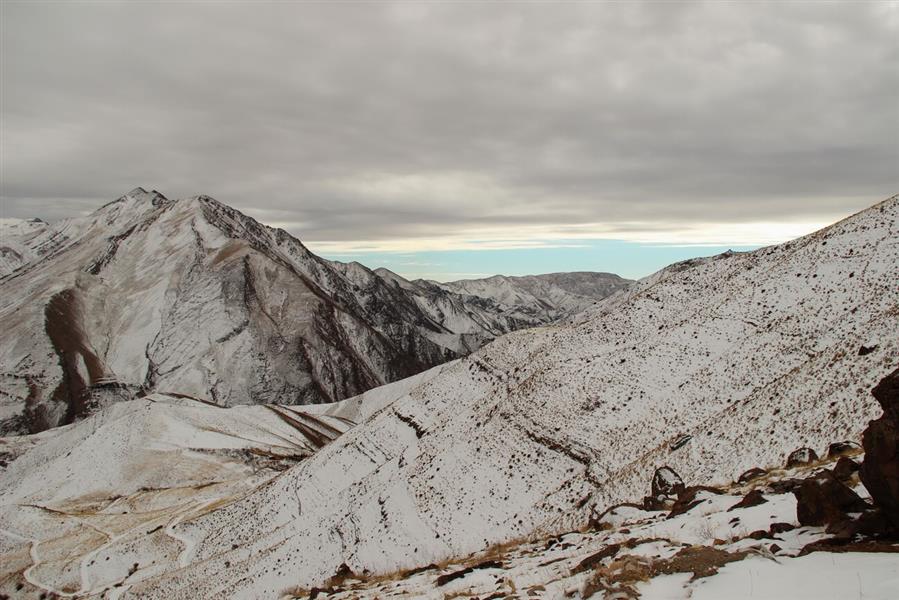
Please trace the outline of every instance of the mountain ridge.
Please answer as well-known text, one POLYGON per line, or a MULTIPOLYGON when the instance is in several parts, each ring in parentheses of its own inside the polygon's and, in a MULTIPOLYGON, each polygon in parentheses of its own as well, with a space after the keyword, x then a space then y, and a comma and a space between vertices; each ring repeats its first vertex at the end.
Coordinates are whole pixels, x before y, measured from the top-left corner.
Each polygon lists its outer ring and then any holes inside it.
POLYGON ((0 344, 0 432, 37 431, 76 420, 106 404, 156 391, 182 393, 225 405, 261 403, 320 403, 343 399, 471 352, 496 336, 518 328, 545 323, 545 316, 509 316, 505 307, 485 299, 467 298, 446 290, 411 291, 386 280, 362 265, 351 266, 319 258, 286 231, 270 228, 205 194, 177 200, 137 187, 89 215, 34 227, 22 236, 4 236, 2 245, 12 270, 0 278, 0 323, 9 333, 0 344))

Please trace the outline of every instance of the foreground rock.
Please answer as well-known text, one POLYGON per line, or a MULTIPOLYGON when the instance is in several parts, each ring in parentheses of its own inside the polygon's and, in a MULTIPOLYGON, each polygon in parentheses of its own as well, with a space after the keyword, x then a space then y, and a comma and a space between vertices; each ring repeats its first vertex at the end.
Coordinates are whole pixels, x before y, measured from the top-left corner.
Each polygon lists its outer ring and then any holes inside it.
POLYGON ((800 524, 804 525, 819 526, 837 524, 848 520, 849 513, 862 513, 870 507, 852 490, 839 481, 830 471, 824 470, 804 480, 799 487, 793 492, 797 499, 797 515, 800 524))
POLYGON ((651 482, 651 494, 643 499, 644 507, 650 510, 660 510, 668 508, 674 503, 674 497, 685 491, 685 485, 682 479, 674 470, 666 466, 656 469, 651 482))
POLYGON ((870 422, 863 436, 863 445, 865 452, 865 458, 859 472, 862 481, 869 492, 874 503, 891 522, 894 529, 899 529, 899 368, 887 376, 871 391, 883 409, 883 415, 878 419, 870 422))
POLYGON ((786 466, 789 468, 806 465, 818 460, 819 458, 816 452, 812 448, 803 447, 791 452, 787 459, 786 466))

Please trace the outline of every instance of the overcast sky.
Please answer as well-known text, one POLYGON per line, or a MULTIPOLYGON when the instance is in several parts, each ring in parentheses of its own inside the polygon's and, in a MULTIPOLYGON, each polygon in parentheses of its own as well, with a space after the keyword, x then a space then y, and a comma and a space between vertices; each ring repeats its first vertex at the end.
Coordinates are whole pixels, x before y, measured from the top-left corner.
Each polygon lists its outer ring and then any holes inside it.
MULTIPOLYGON (((140 184, 174 198, 204 193, 295 234, 319 253, 371 263, 408 256, 406 272, 437 277, 498 270, 489 262, 516 248, 546 249, 545 258, 619 239, 634 248, 704 244, 709 248, 759 246, 809 231, 899 192, 899 6, 889 2, 707 3, 492 2, 304 3, 2 2, 2 216, 54 219, 84 213, 140 184), (420 257, 465 255, 478 259, 435 266, 420 257)), ((614 252, 594 268, 646 274, 614 252)), ((540 268, 565 271, 571 256, 540 268)))

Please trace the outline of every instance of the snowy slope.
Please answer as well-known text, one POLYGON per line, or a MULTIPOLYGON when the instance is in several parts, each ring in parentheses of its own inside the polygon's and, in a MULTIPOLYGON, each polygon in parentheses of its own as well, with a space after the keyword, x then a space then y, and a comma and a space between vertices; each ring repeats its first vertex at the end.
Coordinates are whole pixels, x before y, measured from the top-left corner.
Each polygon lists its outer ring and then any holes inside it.
POLYGON ((87 216, 52 225, 22 222, 7 224, 3 247, 20 249, 6 263, 17 268, 0 278, 0 324, 5 334, 0 341, 0 433, 37 431, 76 420, 109 403, 153 392, 178 392, 226 406, 257 403, 302 404, 327 402, 354 396, 370 388, 411 375, 469 352, 494 336, 535 322, 511 320, 489 299, 479 303, 477 314, 467 308, 479 301, 442 291, 440 301, 455 308, 446 312, 356 263, 333 263, 315 256, 285 231, 271 229, 206 196, 175 200, 138 188, 87 216))
MULTIPOLYGON (((796 496, 779 485, 812 476, 825 468, 833 468, 836 457, 822 463, 774 470, 758 479, 719 490, 700 490, 686 511, 646 510, 631 504, 612 507, 591 527, 542 539, 500 545, 438 565, 381 577, 348 577, 330 583, 327 598, 334 600, 395 597, 441 600, 447 597, 477 598, 615 598, 621 600, 755 599, 774 600, 843 600, 860 597, 872 600, 894 600, 899 584, 899 544, 887 542, 875 548, 864 544, 829 548, 821 542, 835 537, 822 526, 804 526, 798 521, 796 496)), ((846 482, 863 497, 869 496, 856 475, 846 482)), ((285 598, 310 598, 310 589, 293 589, 285 598)))
POLYGON ((135 538, 145 541, 150 530, 157 546, 153 549, 176 561, 185 555, 184 542, 169 527, 215 504, 245 495, 277 474, 313 454, 353 424, 346 419, 312 414, 297 408, 264 405, 221 408, 195 400, 154 394, 144 398, 115 404, 85 420, 30 436, 0 438, 0 453, 8 466, 0 471, 0 548, 5 555, 0 573, 0 587, 13 591, 8 579, 20 573, 36 595, 43 592, 69 592, 114 584, 118 570, 131 568, 133 554, 122 550, 135 538))
MULTIPOLYGON (((749 467, 782 464, 786 453, 802 445, 821 449, 833 440, 853 439, 879 410, 867 391, 899 362, 899 200, 895 197, 831 227, 784 245, 673 266, 614 296, 572 325, 531 329, 507 335, 445 368, 267 485, 216 510, 182 521, 171 529, 191 547, 191 560, 176 562, 162 558, 129 580, 128 596, 147 598, 273 598, 292 587, 318 585, 345 569, 361 575, 392 572, 468 554, 517 537, 570 531, 584 524, 591 511, 643 496, 653 467, 670 464, 689 484, 727 482, 749 467)), ((128 551, 152 555, 152 539, 132 542, 128 551)))

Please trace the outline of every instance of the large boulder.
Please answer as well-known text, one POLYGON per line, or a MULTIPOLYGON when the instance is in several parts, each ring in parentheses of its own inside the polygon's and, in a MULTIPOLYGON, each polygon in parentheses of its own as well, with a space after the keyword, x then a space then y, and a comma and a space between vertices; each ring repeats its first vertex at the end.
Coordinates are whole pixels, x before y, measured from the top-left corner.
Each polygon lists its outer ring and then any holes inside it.
POLYGON ((793 492, 797 499, 797 515, 800 525, 817 526, 831 525, 850 521, 849 513, 861 513, 870 508, 854 491, 843 484, 829 470, 825 470, 805 479, 793 492))
POLYGON ((671 518, 687 512, 700 504, 710 495, 720 495, 724 492, 717 488, 706 486, 692 486, 684 489, 678 493, 677 499, 672 506, 668 518, 671 518), (706 498, 700 497, 705 496, 706 498))
POLYGON ((857 462, 846 456, 841 456, 837 461, 833 469, 833 473, 838 480, 845 482, 849 482, 854 474, 859 470, 860 466, 857 462))
POLYGON ((651 485, 653 497, 664 496, 672 496, 680 494, 686 487, 682 479, 674 470, 666 466, 664 466, 657 469, 654 474, 651 485))
POLYGON ((843 441, 839 442, 835 442, 830 444, 828 448, 827 457, 831 459, 850 454, 854 454, 860 452, 861 448, 857 443, 850 441, 843 441))
POLYGON ((750 483, 749 482, 764 476, 767 474, 767 470, 760 468, 754 467, 744 472, 737 478, 737 483, 742 484, 750 483))
POLYGON ((812 448, 804 447, 795 450, 788 455, 786 467, 789 468, 806 465, 818 460, 819 458, 816 452, 812 448))
POLYGON ((896 369, 873 388, 872 393, 883 409, 883 415, 878 419, 870 422, 863 435, 863 444, 865 456, 859 475, 874 503, 890 520, 894 528, 899 529, 899 369, 896 369))

